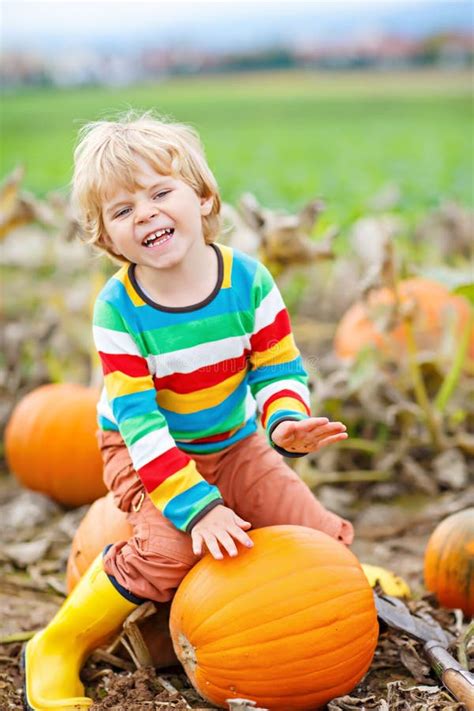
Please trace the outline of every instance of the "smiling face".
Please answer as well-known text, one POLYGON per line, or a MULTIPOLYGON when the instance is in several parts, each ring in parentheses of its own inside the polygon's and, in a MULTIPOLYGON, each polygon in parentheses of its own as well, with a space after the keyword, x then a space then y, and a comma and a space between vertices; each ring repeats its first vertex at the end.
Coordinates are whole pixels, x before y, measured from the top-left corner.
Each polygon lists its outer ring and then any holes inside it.
POLYGON ((157 269, 163 269, 175 267, 186 258, 192 256, 193 248, 204 244, 202 217, 211 213, 214 197, 202 198, 185 182, 180 178, 159 173, 147 162, 137 156, 135 178, 136 185, 132 190, 120 185, 109 192, 103 201, 102 216, 105 231, 103 238, 110 250, 132 263, 157 269))

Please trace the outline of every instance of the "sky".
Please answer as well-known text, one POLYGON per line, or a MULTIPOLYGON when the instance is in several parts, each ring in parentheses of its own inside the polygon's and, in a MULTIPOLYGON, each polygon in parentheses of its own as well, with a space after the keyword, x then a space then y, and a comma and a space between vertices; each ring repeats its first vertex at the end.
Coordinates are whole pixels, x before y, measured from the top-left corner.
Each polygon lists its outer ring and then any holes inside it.
POLYGON ((117 0, 2 0, 2 44, 5 49, 40 49, 51 52, 68 48, 89 47, 127 51, 135 51, 137 47, 187 45, 219 51, 230 49, 246 49, 265 44, 288 43, 292 44, 319 37, 323 39, 385 30, 411 35, 418 35, 447 28, 473 29, 473 4, 468 0, 287 0, 117 0))

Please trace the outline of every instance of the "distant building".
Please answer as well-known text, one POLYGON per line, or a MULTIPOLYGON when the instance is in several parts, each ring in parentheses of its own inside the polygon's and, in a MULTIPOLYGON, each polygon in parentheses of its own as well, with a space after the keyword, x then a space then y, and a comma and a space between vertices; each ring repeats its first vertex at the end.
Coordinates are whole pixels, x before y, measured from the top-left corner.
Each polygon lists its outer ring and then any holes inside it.
POLYGON ((28 51, 5 52, 1 58, 0 83, 5 88, 26 85, 55 85, 59 86, 98 85, 120 86, 148 80, 155 81, 170 75, 265 69, 304 68, 331 69, 370 68, 407 68, 423 65, 436 65, 444 67, 463 67, 472 65, 474 54, 474 36, 460 32, 444 32, 417 39, 399 35, 371 32, 346 38, 336 38, 330 41, 307 40, 288 46, 262 47, 245 52, 211 52, 187 45, 170 48, 155 47, 128 53, 87 49, 66 51, 45 55, 28 51))

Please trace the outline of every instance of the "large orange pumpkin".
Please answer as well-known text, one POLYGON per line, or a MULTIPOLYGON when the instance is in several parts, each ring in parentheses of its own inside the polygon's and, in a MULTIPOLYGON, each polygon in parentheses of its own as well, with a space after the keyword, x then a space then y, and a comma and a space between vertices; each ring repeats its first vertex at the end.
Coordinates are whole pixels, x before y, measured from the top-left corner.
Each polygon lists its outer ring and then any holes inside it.
MULTIPOLYGON (((401 321, 386 333, 377 323, 377 312, 393 304, 395 300, 394 292, 387 287, 369 292, 367 301, 355 303, 343 316, 336 331, 334 342, 335 353, 343 360, 352 360, 365 346, 374 346, 386 354, 398 358, 406 352, 407 337, 406 326, 401 321)), ((399 292, 401 303, 414 302, 414 333, 418 349, 438 350, 445 326, 452 315, 457 335, 461 334, 468 320, 470 307, 468 301, 461 296, 453 295, 441 284, 421 277, 404 280, 399 283, 399 292)), ((473 328, 469 348, 469 357, 474 360, 474 330, 473 328)))
POLYGON ((425 586, 434 594, 441 605, 448 608, 459 608, 468 616, 474 615, 474 508, 470 508, 447 517, 437 526, 429 539, 425 553, 424 566, 425 586))
POLYGON ((72 544, 67 566, 66 580, 68 593, 70 593, 89 566, 100 552, 109 544, 128 539, 132 533, 132 528, 126 519, 126 514, 116 507, 112 494, 110 491, 106 496, 99 499, 93 503, 82 520, 75 534, 72 544))
POLYGON ((170 626, 175 651, 193 685, 203 697, 223 707, 227 698, 245 698, 273 711, 313 710, 335 697, 350 692, 368 670, 375 650, 378 634, 377 617, 371 588, 355 556, 343 545, 324 533, 305 527, 288 525, 264 528, 249 532, 255 547, 240 551, 236 558, 227 557, 218 561, 207 555, 189 572, 178 589, 171 607, 170 626))
POLYGON ((96 416, 96 405, 99 395, 98 390, 80 385, 63 383, 44 385, 32 391, 20 400, 14 409, 7 426, 5 434, 6 457, 9 467, 23 486, 48 495, 56 501, 69 506, 77 506, 91 502, 104 494, 106 489, 102 479, 102 461, 95 435, 97 429, 96 416))

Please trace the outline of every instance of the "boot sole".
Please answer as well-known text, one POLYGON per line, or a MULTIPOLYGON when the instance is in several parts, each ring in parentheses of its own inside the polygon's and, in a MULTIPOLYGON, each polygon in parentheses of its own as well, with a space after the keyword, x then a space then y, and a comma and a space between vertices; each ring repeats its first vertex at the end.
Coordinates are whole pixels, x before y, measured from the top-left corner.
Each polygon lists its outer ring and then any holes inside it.
POLYGON ((29 704, 27 695, 26 676, 26 652, 27 642, 23 646, 20 659, 20 669, 23 674, 23 707, 25 711, 37 711, 29 704))
POLYGON ((23 646, 20 661, 20 668, 23 674, 23 695, 24 697, 23 702, 23 706, 26 711, 36 711, 29 704, 27 695, 26 678, 26 642, 23 646))

